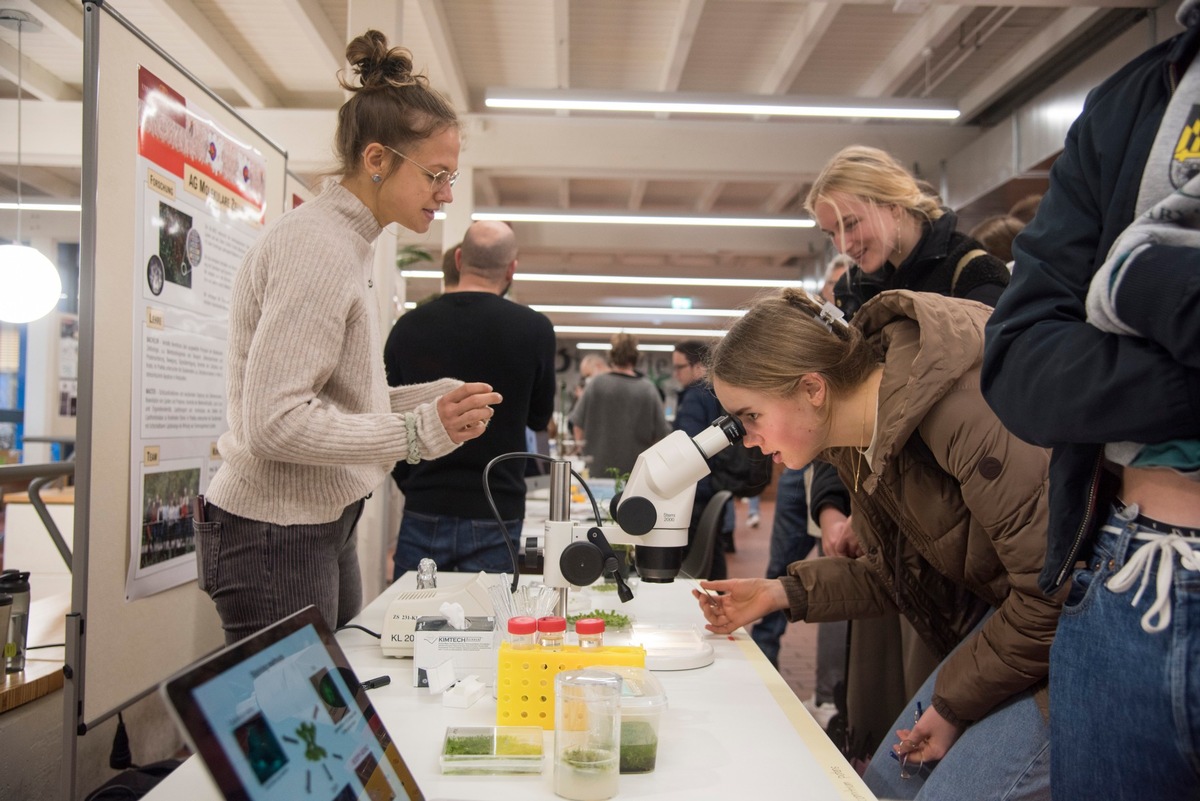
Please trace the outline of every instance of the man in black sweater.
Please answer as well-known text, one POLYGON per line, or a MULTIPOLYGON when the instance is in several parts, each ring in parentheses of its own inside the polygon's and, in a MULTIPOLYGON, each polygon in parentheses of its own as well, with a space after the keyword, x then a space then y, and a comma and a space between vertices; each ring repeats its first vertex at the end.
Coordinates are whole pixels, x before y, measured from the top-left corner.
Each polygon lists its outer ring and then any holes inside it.
MULTIPOLYGON (((486 433, 440 459, 415 463, 399 462, 392 473, 406 500, 394 558, 394 578, 416 568, 421 558, 433 558, 441 570, 512 572, 511 553, 484 494, 481 481, 485 466, 499 454, 526 451, 526 427, 536 431, 545 429, 553 413, 555 336, 551 322, 544 315, 502 298, 512 282, 517 263, 517 245, 512 229, 500 222, 477 222, 471 225, 455 257, 461 280, 440 297, 406 313, 395 323, 385 346, 385 363, 389 385, 411 384, 447 376, 490 384, 503 397, 486 433)), ((519 541, 525 505, 525 459, 511 459, 498 463, 489 474, 489 487, 514 548, 519 541)))

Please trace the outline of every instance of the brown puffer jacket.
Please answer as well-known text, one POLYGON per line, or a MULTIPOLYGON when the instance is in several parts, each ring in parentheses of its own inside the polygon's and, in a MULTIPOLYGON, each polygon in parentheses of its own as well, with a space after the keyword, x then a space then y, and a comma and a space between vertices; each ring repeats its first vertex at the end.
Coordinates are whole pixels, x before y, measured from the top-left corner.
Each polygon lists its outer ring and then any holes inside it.
POLYGON ((856 560, 834 557, 793 563, 783 583, 789 595, 791 619, 821 621, 870 617, 898 608, 935 652, 945 657, 992 607, 997 612, 941 666, 932 702, 946 720, 961 725, 980 719, 998 704, 1044 679, 1063 594, 1047 599, 1036 583, 1045 557, 1049 452, 1021 441, 1006 430, 985 402, 978 387, 985 323, 992 309, 978 303, 907 291, 891 291, 863 305, 853 321, 886 352, 875 437, 865 456, 852 448, 829 449, 822 455, 836 466, 852 497, 853 527, 865 554, 856 560), (854 492, 857 459, 859 490, 854 492))

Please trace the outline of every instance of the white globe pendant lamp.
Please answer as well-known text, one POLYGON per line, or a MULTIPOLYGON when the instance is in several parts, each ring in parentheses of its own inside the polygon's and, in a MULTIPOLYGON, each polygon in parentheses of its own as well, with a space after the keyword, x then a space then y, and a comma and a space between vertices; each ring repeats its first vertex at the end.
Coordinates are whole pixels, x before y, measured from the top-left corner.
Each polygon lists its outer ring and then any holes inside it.
POLYGON ((39 251, 31 247, 20 245, 1 245, 0 250, 0 321, 11 323, 25 323, 40 319, 52 311, 58 305, 62 289, 60 276, 54 265, 39 251))
POLYGON ((61 296, 61 279, 57 269, 44 254, 33 248, 21 244, 21 217, 22 195, 21 164, 21 132, 23 33, 26 29, 36 32, 42 28, 41 23, 23 11, 0 8, 0 25, 18 30, 17 132, 17 227, 16 244, 0 245, 0 321, 12 323, 25 323, 40 319, 56 307, 61 296))

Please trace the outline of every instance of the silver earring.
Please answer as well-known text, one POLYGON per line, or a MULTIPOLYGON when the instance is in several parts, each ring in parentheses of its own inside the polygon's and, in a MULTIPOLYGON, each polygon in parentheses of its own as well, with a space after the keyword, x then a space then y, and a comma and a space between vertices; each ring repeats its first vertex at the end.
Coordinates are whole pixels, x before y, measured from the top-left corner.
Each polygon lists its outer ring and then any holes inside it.
POLYGON ((381 174, 375 173, 377 174, 373 174, 371 180, 377 184, 381 182, 382 178, 381 174))

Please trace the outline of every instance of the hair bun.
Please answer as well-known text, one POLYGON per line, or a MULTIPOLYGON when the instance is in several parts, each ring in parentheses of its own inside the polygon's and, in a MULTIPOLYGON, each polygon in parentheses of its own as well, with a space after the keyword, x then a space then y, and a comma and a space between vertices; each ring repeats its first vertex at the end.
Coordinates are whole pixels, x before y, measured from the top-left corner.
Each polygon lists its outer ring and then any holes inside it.
POLYGON ((412 53, 404 47, 389 48, 386 36, 377 30, 370 30, 349 42, 346 51, 346 59, 352 66, 353 71, 359 78, 360 86, 354 86, 339 75, 339 82, 343 88, 351 91, 368 90, 390 87, 396 88, 414 85, 424 81, 424 76, 414 75, 412 53))

